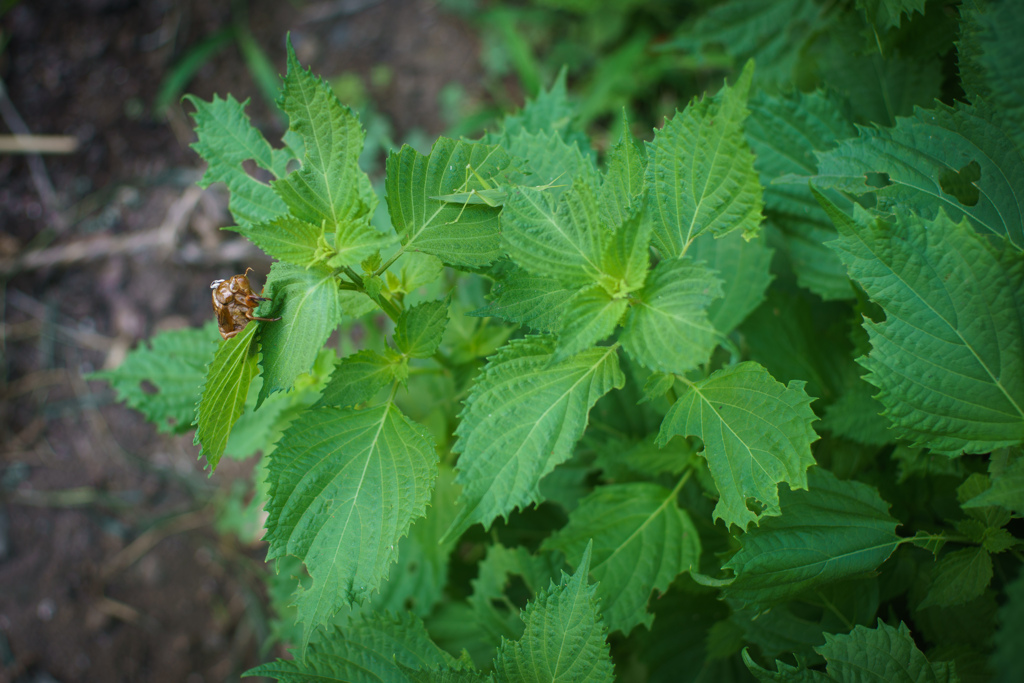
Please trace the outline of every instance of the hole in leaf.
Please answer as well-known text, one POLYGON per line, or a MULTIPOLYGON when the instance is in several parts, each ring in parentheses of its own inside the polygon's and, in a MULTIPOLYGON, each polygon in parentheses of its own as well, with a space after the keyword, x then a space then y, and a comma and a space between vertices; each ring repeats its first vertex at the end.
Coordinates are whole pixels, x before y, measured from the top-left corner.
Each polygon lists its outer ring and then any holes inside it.
POLYGON ((249 159, 242 162, 243 170, 252 178, 262 183, 267 184, 275 177, 268 171, 258 166, 254 160, 249 159))
POLYGON ((892 185, 892 183, 888 174, 883 172, 869 172, 865 174, 865 181, 867 186, 880 189, 892 185))
POLYGON ((939 181, 942 191, 954 197, 964 206, 975 206, 980 199, 980 191, 975 184, 981 177, 981 169, 977 161, 972 161, 956 172, 948 168, 940 176, 939 181))
POLYGON ((145 393, 149 395, 155 395, 161 392, 158 387, 148 380, 143 379, 140 383, 140 389, 145 393))
POLYGON ((506 594, 511 602, 519 609, 524 609, 527 603, 532 596, 532 592, 526 584, 523 578, 517 574, 510 577, 506 594))
POLYGON ((297 159, 292 159, 287 162, 286 167, 286 173, 291 173, 297 170, 301 167, 301 162, 297 159))

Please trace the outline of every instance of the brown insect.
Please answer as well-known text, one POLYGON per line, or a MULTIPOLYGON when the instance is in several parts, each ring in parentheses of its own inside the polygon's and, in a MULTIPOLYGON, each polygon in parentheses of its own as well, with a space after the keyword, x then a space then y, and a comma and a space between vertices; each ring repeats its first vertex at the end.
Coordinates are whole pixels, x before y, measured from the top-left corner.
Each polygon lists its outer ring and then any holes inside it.
POLYGON ((216 315, 220 333, 225 340, 230 339, 245 328, 249 320, 268 321, 278 321, 282 318, 267 318, 253 316, 252 311, 263 301, 272 300, 253 293, 247 275, 251 268, 247 268, 245 274, 236 275, 227 280, 219 279, 211 283, 213 307, 216 315))

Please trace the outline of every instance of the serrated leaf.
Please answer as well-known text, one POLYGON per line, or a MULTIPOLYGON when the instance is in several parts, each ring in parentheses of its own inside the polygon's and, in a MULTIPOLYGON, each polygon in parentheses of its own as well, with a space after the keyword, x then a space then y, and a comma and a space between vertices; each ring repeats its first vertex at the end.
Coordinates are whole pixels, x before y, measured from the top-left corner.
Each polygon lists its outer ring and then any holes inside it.
POLYGON ((355 114, 339 102, 329 84, 300 65, 289 41, 288 48, 288 67, 283 86, 280 105, 289 118, 289 131, 303 140, 304 154, 301 168, 282 179, 272 183, 274 189, 288 206, 293 216, 314 225, 321 225, 326 221, 329 230, 348 220, 372 213, 372 209, 363 199, 364 192, 370 191, 368 177, 359 169, 358 162, 363 146, 365 134, 355 114))
POLYGON ((406 373, 400 355, 387 348, 383 354, 370 350, 363 350, 344 358, 339 362, 325 388, 317 406, 327 406, 348 407, 370 400, 386 385, 396 380, 403 380, 406 373))
POLYGON ((1019 251, 1004 247, 1001 253, 964 221, 955 223, 941 213, 934 221, 901 214, 894 224, 868 221, 861 211, 852 219, 822 200, 842 236, 830 245, 838 252, 853 277, 886 313, 885 323, 864 322, 871 338, 872 352, 858 361, 870 371, 863 379, 882 390, 878 396, 898 435, 937 452, 955 456, 962 452, 980 453, 1024 441, 1024 333, 1020 322, 1024 317, 1024 302, 1016 295, 1024 286, 1024 258, 1019 251))
POLYGON ((606 246, 602 261, 601 270, 609 276, 612 281, 617 281, 617 291, 621 294, 632 292, 642 287, 648 275, 650 256, 649 248, 653 225, 644 213, 640 212, 633 216, 626 218, 618 227, 606 246))
POLYGON ((307 410, 285 431, 270 458, 267 531, 268 561, 288 554, 301 558, 314 582, 297 595, 298 620, 304 622, 304 646, 317 626, 326 623, 342 607, 360 603, 379 587, 397 556, 396 546, 415 518, 423 516, 437 475, 437 455, 428 430, 406 418, 391 402, 361 411, 329 407, 307 410))
POLYGON ((514 158, 523 163, 509 176, 515 185, 534 186, 539 190, 544 189, 555 202, 577 181, 585 183, 595 188, 599 185, 600 179, 589 145, 583 139, 579 144, 567 140, 555 132, 534 132, 522 131, 503 139, 502 146, 514 158))
POLYGON ((877 627, 873 629, 861 625, 854 628, 850 633, 837 635, 825 633, 826 644, 814 649, 826 659, 828 676, 838 681, 876 680, 881 681, 918 681, 930 683, 960 683, 954 664, 950 662, 930 662, 916 645, 906 625, 902 622, 895 628, 884 623, 879 619, 877 627))
POLYGON ((867 19, 874 27, 876 31, 883 32, 891 28, 899 28, 903 14, 911 15, 914 11, 923 14, 925 10, 925 0, 857 0, 857 6, 864 12, 867 19))
POLYGON ((207 162, 208 167, 199 183, 202 188, 217 182, 224 182, 230 192, 229 209, 236 222, 243 227, 249 227, 287 213, 287 207, 270 186, 263 183, 248 174, 243 167, 243 162, 251 160, 276 177, 283 177, 291 154, 284 150, 274 150, 258 130, 252 127, 244 110, 249 100, 240 103, 229 95, 225 100, 216 96, 208 103, 190 95, 184 98, 197 109, 193 115, 198 141, 190 145, 207 162))
POLYGON ((540 592, 526 607, 522 615, 526 628, 522 638, 516 642, 504 641, 494 662, 497 680, 512 683, 545 682, 585 683, 614 680, 614 671, 604 625, 599 614, 594 585, 587 583, 592 551, 588 545, 575 573, 571 577, 563 572, 560 583, 540 592))
MULTIPOLYGON (((835 238, 835 229, 806 184, 773 184, 774 180, 788 174, 814 174, 818 170, 815 152, 831 149, 840 140, 857 135, 845 106, 836 96, 819 91, 786 95, 755 94, 748 103, 751 113, 745 124, 746 137, 756 156, 754 164, 764 188, 764 201, 768 222, 782 238, 783 253, 787 256, 799 284, 826 299, 850 299, 855 295, 844 268, 838 257, 823 243, 835 238)), ((849 200, 834 191, 831 198, 842 206, 849 206, 849 200)))
POLYGON ((948 553, 938 562, 932 577, 932 584, 927 595, 916 609, 925 609, 932 606, 946 607, 965 604, 981 595, 991 582, 993 572, 991 556, 986 549, 978 547, 972 547, 948 553))
POLYGON ((722 295, 722 282, 701 263, 695 263, 687 257, 680 259, 667 259, 660 262, 650 274, 628 314, 620 338, 623 347, 636 361, 653 370, 671 373, 682 373, 707 361, 718 340, 718 334, 708 318, 707 310, 711 302, 722 295))
POLYGON ((955 222, 966 216, 977 229, 1006 237, 1019 249, 1024 249, 1024 160, 1020 151, 1006 135, 988 119, 985 110, 957 103, 953 108, 937 103, 934 109, 916 109, 913 117, 899 118, 894 128, 860 128, 860 137, 840 143, 835 149, 819 154, 818 175, 813 178, 815 185, 858 194, 873 193, 878 197, 880 208, 886 211, 898 206, 930 219, 938 219, 938 214, 944 212, 955 222), (955 187, 949 183, 972 165, 977 164, 978 179, 972 183, 978 190, 977 197, 962 195, 958 197, 944 191, 955 187), (880 188, 866 182, 872 174, 885 174, 886 184, 880 188))
POLYGON ((622 133, 619 140, 608 153, 607 166, 598 195, 602 219, 608 225, 614 226, 623 224, 636 214, 637 201, 644 193, 644 178, 647 160, 644 149, 630 132, 628 121, 623 111, 623 124, 622 133))
POLYGON ((336 278, 331 270, 322 266, 302 267, 275 261, 268 276, 264 294, 273 301, 262 304, 257 315, 264 317, 281 317, 281 321, 262 323, 260 338, 264 382, 258 398, 257 407, 273 392, 290 388, 297 376, 310 370, 319 351, 342 319, 344 300, 336 278))
POLYGON ((523 131, 533 133, 543 132, 554 133, 571 142, 580 138, 582 135, 573 130, 572 124, 576 114, 575 107, 569 102, 566 84, 568 69, 563 67, 548 90, 541 89, 535 98, 528 99, 522 110, 514 114, 507 114, 502 122, 501 138, 506 141, 523 131))
POLYGON ((522 268, 536 275, 555 278, 568 288, 577 288, 599 282, 602 272, 602 257, 611 234, 600 218, 593 184, 579 179, 557 201, 549 192, 527 187, 512 187, 502 215, 502 245, 516 263, 522 268))
POLYGON ((723 566, 735 572, 735 579, 724 588, 724 595, 758 611, 790 599, 809 589, 873 571, 892 554, 902 539, 895 533, 898 522, 889 515, 888 506, 874 488, 860 482, 839 480, 828 471, 817 468, 810 472, 808 491, 785 489, 780 494, 780 516, 763 518, 759 524, 739 538, 743 548, 723 566))
POLYGON ((657 441, 663 446, 673 436, 698 436, 704 443, 703 454, 721 495, 712 516, 745 530, 750 522, 762 524, 765 518, 780 515, 778 484, 785 481, 792 488, 807 489, 807 468, 815 463, 809 445, 818 438, 810 424, 816 419, 810 407, 811 399, 803 389, 804 381, 791 381, 788 386, 775 381, 763 367, 752 361, 715 371, 708 379, 692 383, 673 405, 664 419, 657 441), (746 504, 752 498, 761 508, 760 514, 751 511, 746 504))
POLYGON ((893 440, 895 435, 889 428, 890 424, 882 415, 884 408, 880 402, 873 397, 874 387, 857 378, 836 401, 828 406, 822 419, 821 426, 836 435, 871 446, 882 446, 893 440))
POLYGON ((211 321, 202 327, 167 331, 152 337, 147 344, 141 344, 128 354, 118 368, 89 374, 86 379, 101 379, 107 381, 115 391, 117 400, 125 402, 128 406, 143 413, 148 421, 155 424, 161 433, 182 433, 191 429, 195 415, 195 404, 205 377, 213 342, 217 340, 216 323, 211 321), (147 390, 147 382, 155 391, 147 390))
POLYGON ((576 293, 575 289, 567 288, 554 278, 532 275, 518 267, 497 280, 492 290, 492 303, 469 314, 473 316, 494 316, 510 322, 524 324, 539 332, 557 332, 561 326, 561 321, 568 302, 576 293))
POLYGON ((372 258, 381 251, 390 248, 395 242, 395 235, 382 233, 373 228, 367 216, 344 221, 338 224, 334 237, 333 254, 328 261, 328 265, 334 268, 359 264, 368 258, 372 258))
POLYGON ((560 550, 568 559, 580 555, 593 540, 593 562, 591 573, 598 585, 595 597, 599 600, 601 613, 610 632, 620 630, 627 635, 639 623, 649 629, 654 617, 646 609, 652 590, 664 593, 677 575, 698 564, 701 546, 697 531, 686 511, 680 509, 677 503, 677 491, 647 483, 603 485, 588 495, 570 515, 568 524, 544 541, 542 549, 560 550))
POLYGON ((573 447, 583 433, 589 411, 597 400, 613 388, 621 388, 626 380, 619 367, 615 346, 587 350, 559 364, 550 364, 555 345, 551 338, 530 337, 511 342, 489 360, 470 393, 456 433, 458 440, 452 450, 459 454, 457 482, 463 486, 459 516, 446 533, 446 537, 456 537, 474 523, 480 522, 488 528, 495 517, 540 501, 539 481, 555 467, 569 458, 573 447))
POLYGON ((999 506, 1024 517, 1024 457, 1019 457, 1007 468, 1001 472, 991 474, 991 486, 961 505, 966 509, 982 508, 988 506, 999 506))
POLYGON ((365 615, 359 621, 342 630, 337 627, 330 628, 319 641, 310 645, 302 657, 290 660, 279 659, 249 670, 243 675, 272 677, 283 683, 307 683, 312 680, 366 683, 385 681, 403 682, 415 680, 407 676, 400 666, 461 669, 460 663, 435 645, 420 620, 409 614, 394 616, 389 613, 365 615))
POLYGON ((396 264, 398 268, 398 276, 393 278, 392 270, 387 271, 388 280, 391 291, 406 294, 414 293, 419 289, 436 281, 444 269, 444 264, 435 256, 424 253, 407 251, 401 255, 396 264))
POLYGON ((261 222, 245 229, 236 229, 269 256, 299 266, 306 267, 316 262, 319 256, 318 251, 319 241, 324 231, 320 225, 314 225, 290 215, 284 215, 267 222, 261 222))
POLYGON ((479 204, 451 203, 432 198, 470 189, 485 189, 480 181, 495 182, 512 160, 501 147, 440 137, 434 144, 428 156, 422 155, 408 145, 388 156, 386 167, 386 197, 391 220, 406 250, 419 251, 434 255, 449 265, 474 267, 486 265, 500 256, 499 221, 500 208, 479 204))
POLYGON ((747 236, 755 235, 761 221, 762 189, 753 165, 754 157, 743 136, 743 122, 748 114, 746 103, 754 66, 749 62, 733 87, 726 86, 713 98, 707 97, 694 101, 656 132, 653 142, 649 143, 646 183, 650 193, 655 243, 665 259, 682 256, 693 239, 708 230, 718 237, 739 228, 747 236))
POLYGON ((257 364, 258 345, 255 339, 258 324, 252 323, 236 335, 220 344, 208 369, 200 400, 196 408, 196 432, 193 443, 201 445, 199 456, 206 458, 212 473, 216 468, 227 444, 231 429, 243 411, 250 384, 259 371, 257 364))
POLYGON ((592 347, 613 333, 628 306, 628 301, 623 298, 613 298, 601 285, 593 285, 579 291, 566 303, 561 322, 558 345, 550 362, 558 363, 584 350, 592 347))
POLYGON ((433 355, 440 343, 449 319, 448 308, 450 296, 445 299, 421 303, 406 310, 397 321, 394 337, 395 343, 399 351, 414 358, 427 358, 433 355))
POLYGON ((719 238, 706 233, 693 242, 690 253, 695 261, 704 261, 707 267, 722 279, 722 297, 711 302, 708 308, 708 316, 713 326, 723 335, 728 335, 753 311, 764 301, 767 288, 773 278, 769 269, 773 254, 763 235, 747 240, 738 231, 719 238))

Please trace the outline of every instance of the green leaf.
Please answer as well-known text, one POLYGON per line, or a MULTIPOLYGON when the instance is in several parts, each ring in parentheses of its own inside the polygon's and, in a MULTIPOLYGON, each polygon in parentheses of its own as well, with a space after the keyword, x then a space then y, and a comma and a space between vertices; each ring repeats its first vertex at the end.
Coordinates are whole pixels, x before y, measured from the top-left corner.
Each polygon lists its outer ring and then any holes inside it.
POLYGON ((266 282, 265 293, 272 301, 261 305, 258 315, 262 317, 282 317, 280 321, 261 324, 260 341, 263 353, 262 362, 264 382, 258 398, 258 406, 273 392, 290 388, 298 375, 309 371, 319 351, 342 319, 344 301, 336 278, 330 269, 320 266, 305 268, 276 261, 272 266, 266 282))
POLYGON ((505 139, 502 144, 511 156, 524 165, 509 176, 515 185, 534 186, 539 190, 543 189, 556 201, 577 181, 585 183, 595 188, 600 184, 600 178, 589 146, 584 139, 578 144, 568 141, 555 132, 540 132, 534 133, 523 131, 505 139))
POLYGON ((665 123, 648 146, 646 182, 650 192, 656 245, 664 258, 681 257, 693 239, 708 230, 718 237, 739 228, 747 236, 755 235, 761 222, 762 190, 753 164, 754 157, 743 136, 743 122, 748 114, 746 103, 754 66, 749 62, 733 87, 725 86, 715 97, 692 101, 684 111, 665 123))
POLYGON ((635 216, 626 218, 618 227, 606 246, 600 269, 614 281, 614 291, 620 294, 626 294, 642 287, 648 275, 650 256, 649 248, 653 225, 644 213, 639 213, 635 216))
POLYGON ((319 258, 318 249, 319 243, 324 229, 319 225, 314 225, 290 215, 284 215, 267 222, 262 222, 245 229, 238 229, 234 231, 241 233, 269 256, 299 266, 306 267, 316 262, 319 258))
POLYGON ((478 378, 466 402, 453 451, 459 454, 457 482, 463 486, 459 516, 446 533, 447 538, 456 537, 475 522, 488 526, 499 515, 506 517, 514 509, 540 502, 539 482, 545 475, 570 457, 573 447, 583 433, 590 409, 598 399, 613 388, 622 388, 626 379, 620 370, 615 346, 587 350, 559 364, 550 365, 555 343, 547 337, 529 337, 511 342, 490 359, 478 378))
POLYGON ((694 263, 689 257, 681 259, 667 259, 660 262, 651 273, 628 314, 620 340, 625 350, 637 361, 650 369, 672 373, 682 373, 707 361, 718 340, 718 334, 708 318, 707 309, 711 302, 722 295, 722 282, 701 263, 694 263))
POLYGON ((274 189, 288 206, 293 216, 313 225, 322 225, 325 220, 329 231, 348 220, 373 213, 363 200, 364 192, 370 191, 369 180, 359 168, 358 161, 366 136, 355 114, 339 102, 330 85, 300 65, 289 41, 288 48, 288 67, 283 86, 280 105, 289 118, 289 131, 302 139, 305 152, 301 168, 273 184, 274 189))
POLYGON ((435 645, 420 620, 409 614, 396 616, 387 613, 366 615, 343 631, 337 627, 330 628, 319 641, 310 645, 302 657, 290 660, 279 659, 247 671, 244 675, 272 677, 283 683, 307 683, 311 681, 353 681, 357 682, 386 681, 401 682, 415 680, 407 676, 401 667, 462 668, 459 662, 435 645))
POLYGON ((657 441, 663 446, 673 436, 697 436, 705 442, 703 454, 721 495, 712 516, 745 529, 751 521, 761 525, 766 517, 782 514, 779 504, 778 484, 785 481, 792 488, 807 489, 807 468, 815 463, 809 445, 818 438, 810 424, 816 419, 810 407, 811 399, 803 389, 804 382, 792 381, 786 386, 774 380, 762 366, 751 361, 715 371, 708 379, 692 383, 671 407, 663 422, 657 441), (761 510, 758 514, 748 508, 747 499, 753 499, 761 510))
POLYGON ((963 508, 968 509, 981 508, 995 505, 1014 512, 1019 515, 1024 516, 1024 457, 1018 457, 1015 461, 1002 471, 992 473, 990 487, 962 504, 963 508))
POLYGON ((919 610, 934 606, 946 607, 964 604, 980 596, 991 582, 993 571, 991 556, 987 550, 978 546, 947 553, 939 562, 932 577, 932 584, 927 595, 917 608, 919 610))
POLYGON ((593 541, 593 563, 591 574, 598 583, 596 594, 604 620, 610 632, 620 630, 627 635, 639 623, 649 629, 654 617, 646 609, 652 590, 664 593, 677 575, 698 564, 702 546, 697 531, 686 511, 680 509, 676 500, 678 491, 647 483, 604 485, 588 495, 570 515, 568 524, 543 542, 542 549, 560 550, 567 558, 579 556, 593 541))
POLYGON ((992 640, 994 648, 990 656, 989 663, 999 683, 1010 683, 1024 677, 1024 660, 1020 652, 1020 635, 1024 630, 1024 571, 1018 570, 1018 577, 1006 585, 1006 602, 998 609, 998 628, 992 640))
POLYGON ((602 274, 602 256, 611 235, 609 229, 601 222, 593 184, 578 179, 557 203, 549 192, 527 187, 515 187, 511 189, 502 214, 502 244, 514 261, 522 268, 539 276, 556 278, 567 287, 576 288, 599 282, 602 274))
POLYGON ((920 681, 930 683, 960 683, 952 662, 930 662, 916 645, 906 625, 902 622, 895 628, 884 623, 879 619, 877 627, 873 629, 860 625, 847 634, 836 635, 825 633, 826 644, 814 649, 827 660, 827 673, 833 679, 839 681, 875 680, 880 681, 920 681))
POLYGON ((1024 63, 1021 41, 1016 38, 1024 32, 1024 17, 1013 0, 1001 0, 982 2, 970 0, 959 7, 961 36, 958 47, 959 69, 965 92, 972 102, 978 97, 984 98, 992 107, 992 112, 999 117, 1003 128, 1016 142, 1019 148, 1024 148, 1024 75, 1020 66, 1024 63))
POLYGON ((493 316, 508 321, 527 325, 539 332, 557 332, 561 326, 561 321, 568 302, 577 292, 573 289, 565 288, 557 279, 533 275, 517 267, 496 281, 492 291, 493 300, 489 305, 472 312, 472 316, 493 316))
POLYGON ((258 346, 254 339, 259 325, 252 323, 236 335, 220 344, 208 369, 200 400, 196 409, 196 432, 193 443, 201 445, 199 456, 204 456, 214 472, 224 452, 232 427, 243 412, 250 384, 258 372, 257 360, 258 346))
POLYGON ((828 471, 817 468, 810 472, 808 491, 784 489, 780 496, 780 516, 766 518, 740 538, 742 549, 723 566, 735 572, 735 577, 724 589, 723 595, 757 611, 788 600, 811 588, 872 572, 888 558, 900 543, 900 538, 895 532, 898 522, 889 515, 888 507, 874 488, 860 482, 839 480, 828 471))
POLYGON ((527 606, 522 615, 526 626, 523 636, 518 642, 504 641, 494 662, 497 680, 512 683, 548 682, 583 683, 614 680, 614 671, 604 625, 599 614, 594 586, 587 584, 592 550, 588 545, 575 573, 571 577, 563 572, 560 583, 540 592, 527 606))
POLYGON ((191 328, 164 332, 151 338, 148 345, 142 344, 130 352, 118 368, 89 374, 86 379, 105 379, 114 389, 118 400, 143 413, 148 421, 155 424, 161 433, 182 433, 191 429, 195 415, 196 398, 206 377, 206 366, 209 361, 212 342, 219 339, 216 330, 216 323, 211 321, 201 328, 191 328))
POLYGON ((773 277, 769 269, 774 251, 768 247, 763 235, 747 240, 740 233, 734 232, 718 239, 706 233, 693 242, 690 253, 695 261, 704 261, 708 268, 721 277, 723 297, 713 301, 708 308, 708 316, 713 326, 723 335, 728 335, 753 311, 764 301, 767 288, 773 277))
POLYGON ((894 435, 889 428, 890 424, 882 415, 884 408, 872 395, 874 391, 872 386, 857 378, 837 400, 826 408, 821 427, 839 436, 871 446, 882 446, 894 440, 894 435))
POLYGON ((581 290, 567 302, 562 318, 558 344, 551 362, 558 363, 584 350, 592 347, 612 334, 628 307, 628 301, 624 298, 613 298, 601 285, 593 285, 581 290))
POLYGON ((271 187, 250 176, 243 167, 243 162, 251 160, 275 177, 283 177, 291 154, 284 150, 274 150, 258 130, 252 127, 244 110, 249 100, 240 103, 230 96, 223 100, 216 96, 208 103, 190 95, 183 98, 197 108, 193 116, 198 140, 190 146, 207 162, 208 167, 199 183, 202 188, 217 182, 224 182, 230 192, 229 209, 236 222, 244 229, 287 213, 287 207, 271 187))
POLYGON ((368 216, 345 221, 338 224, 334 237, 333 254, 327 263, 333 268, 337 268, 345 266, 353 266, 381 251, 387 249, 395 243, 395 235, 382 233, 373 228, 368 216))
POLYGON ((876 31, 883 32, 891 28, 899 28, 903 14, 909 15, 914 12, 925 14, 925 0, 857 0, 857 6, 864 12, 867 19, 873 26, 876 31))
POLYGON ((955 223, 941 213, 934 221, 901 214, 893 225, 882 221, 869 222, 860 210, 852 219, 821 199, 842 236, 832 245, 849 269, 851 275, 886 312, 885 323, 864 322, 872 343, 872 353, 858 361, 870 371, 863 379, 882 390, 878 397, 898 435, 932 450, 954 456, 962 452, 979 453, 1024 442, 1024 302, 1017 294, 1024 285, 1024 258, 1019 251, 1004 247, 1001 252, 964 222, 955 223))
POLYGON ((394 340, 399 351, 414 358, 427 358, 433 355, 440 343, 449 319, 448 310, 450 295, 446 299, 426 302, 410 308, 403 312, 396 325, 394 340))
POLYGON ((566 84, 568 71, 563 67, 548 90, 541 90, 536 97, 528 100, 522 110, 515 114, 507 114, 502 122, 501 139, 506 141, 517 136, 520 132, 539 133, 555 133, 563 139, 571 142, 580 138, 580 134, 573 130, 572 124, 576 114, 576 108, 569 102, 566 84))
POLYGON ((840 143, 836 148, 819 155, 819 175, 812 180, 820 187, 829 187, 856 194, 875 193, 882 211, 898 206, 930 219, 937 219, 941 209, 956 223, 966 216, 977 229, 1006 237, 1019 249, 1024 249, 1024 163, 1021 152, 1005 134, 989 120, 984 109, 958 103, 953 108, 937 103, 934 110, 917 109, 913 117, 899 118, 894 128, 860 128, 860 137, 840 143), (971 182, 979 194, 956 196, 945 191, 956 189, 956 179, 976 166, 978 179, 971 182), (868 184, 868 179, 884 173, 883 183, 868 184))
MULTIPOLYGON (((788 174, 814 175, 818 170, 815 153, 831 149, 839 140, 857 135, 847 109, 838 97, 824 91, 783 95, 755 94, 748 103, 751 113, 745 124, 746 137, 755 155, 755 167, 764 186, 764 202, 769 224, 782 236, 781 244, 800 285, 827 299, 850 299, 855 295, 844 268, 837 255, 823 244, 836 236, 835 228, 813 196, 807 184, 773 184, 774 180, 788 174)), ((851 202, 833 191, 831 198, 842 206, 849 206, 851 202)))
POLYGON ((313 583, 297 595, 298 619, 305 624, 304 647, 317 627, 325 623, 342 607, 360 603, 379 587, 397 557, 396 544, 408 531, 413 520, 424 515, 437 473, 437 455, 427 429, 407 419, 391 402, 361 411, 328 407, 306 411, 288 428, 270 457, 267 531, 268 561, 289 554, 303 559, 313 583))
POLYGON ((343 359, 339 362, 323 392, 317 406, 326 406, 349 407, 372 399, 383 387, 396 380, 403 380, 407 373, 407 368, 402 362, 401 356, 391 349, 385 349, 383 354, 370 350, 360 351, 343 359))
POLYGON ((647 161, 644 149, 630 132, 628 121, 623 111, 623 129, 619 140, 609 151, 607 161, 608 165, 598 195, 602 219, 606 225, 614 226, 621 225, 637 213, 638 201, 644 192, 644 179, 647 161))
POLYGON ((500 208, 481 204, 448 203, 434 197, 472 189, 485 189, 481 182, 498 182, 497 178, 512 160, 501 147, 440 137, 434 144, 429 155, 425 157, 408 145, 388 156, 386 167, 387 202, 392 222, 406 250, 419 251, 434 255, 449 265, 475 267, 486 265, 500 256, 499 221, 500 208))

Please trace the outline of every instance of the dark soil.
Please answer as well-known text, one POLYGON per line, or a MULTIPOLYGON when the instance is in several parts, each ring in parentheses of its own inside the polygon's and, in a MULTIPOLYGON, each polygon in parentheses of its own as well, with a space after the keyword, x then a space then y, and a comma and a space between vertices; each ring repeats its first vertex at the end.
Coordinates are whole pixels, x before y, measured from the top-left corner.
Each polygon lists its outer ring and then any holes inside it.
MULTIPOLYGON (((185 106, 173 105, 166 116, 152 110, 153 99, 168 72, 190 49, 232 23, 246 7, 248 27, 276 69, 283 72, 285 35, 288 30, 301 60, 326 77, 350 72, 360 75, 376 108, 391 120, 397 141, 414 128, 436 136, 444 127, 437 94, 447 83, 458 82, 470 98, 481 97, 478 46, 470 29, 429 2, 410 0, 270 1, 222 2, 155 0, 22 0, 0 19, 4 41, 0 71, 9 98, 0 122, 0 133, 18 132, 17 114, 31 133, 75 136, 78 150, 65 156, 0 155, 0 282, 4 287, 0 387, 0 681, 235 681, 242 671, 284 651, 279 643, 266 653, 268 610, 261 577, 265 547, 214 531, 214 497, 249 477, 252 463, 223 462, 213 478, 207 478, 190 435, 164 437, 134 412, 117 404, 106 383, 81 379, 84 372, 116 366, 139 341, 163 329, 201 324, 210 317, 208 282, 254 267, 262 278, 270 264, 245 242, 217 228, 231 224, 223 191, 194 189, 204 165, 187 146, 193 139, 185 106), (370 78, 379 64, 390 67, 390 79, 370 78)), ((231 42, 205 62, 187 88, 204 99, 216 92, 251 99, 250 116, 271 140, 279 139, 283 126, 264 101, 238 48, 231 42)))

